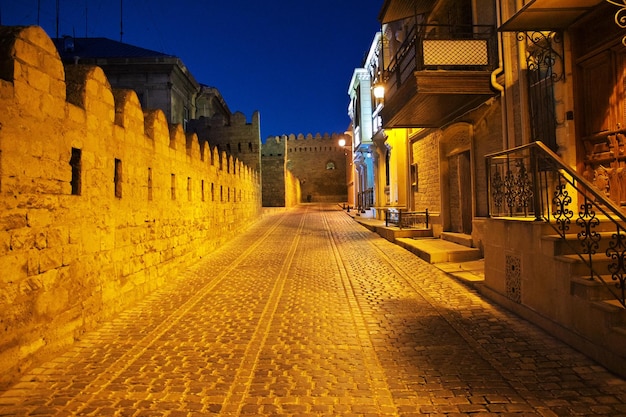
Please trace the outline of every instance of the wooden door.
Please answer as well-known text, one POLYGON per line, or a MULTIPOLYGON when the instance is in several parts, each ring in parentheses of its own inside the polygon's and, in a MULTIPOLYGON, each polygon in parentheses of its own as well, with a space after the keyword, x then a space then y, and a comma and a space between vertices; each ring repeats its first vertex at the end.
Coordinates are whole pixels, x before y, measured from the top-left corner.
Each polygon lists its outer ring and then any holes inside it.
POLYGON ((579 101, 579 148, 582 152, 581 169, 586 178, 596 186, 601 193, 618 204, 626 205, 626 129, 626 118, 624 112, 624 72, 626 60, 626 48, 621 45, 602 50, 580 61, 578 65, 580 80, 578 84, 579 101))
POLYGON ((472 208, 472 179, 470 159, 470 152, 467 151, 448 158, 448 175, 450 226, 450 231, 457 233, 471 234, 472 230, 472 219, 473 215, 472 208))

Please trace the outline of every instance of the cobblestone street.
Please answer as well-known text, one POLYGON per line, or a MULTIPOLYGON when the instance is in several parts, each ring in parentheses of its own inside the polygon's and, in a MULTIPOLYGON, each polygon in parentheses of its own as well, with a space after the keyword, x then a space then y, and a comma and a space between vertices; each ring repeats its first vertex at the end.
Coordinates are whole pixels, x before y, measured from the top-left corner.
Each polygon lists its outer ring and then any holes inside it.
POLYGON ((626 382, 544 332, 480 297, 476 292, 417 257, 362 227, 338 207, 311 204, 265 216, 246 232, 203 259, 134 308, 81 339, 67 353, 30 371, 21 381, 0 394, 0 416, 160 416, 183 417, 218 415, 295 416, 405 416, 428 415, 471 416, 493 415, 510 416, 626 416, 626 382))

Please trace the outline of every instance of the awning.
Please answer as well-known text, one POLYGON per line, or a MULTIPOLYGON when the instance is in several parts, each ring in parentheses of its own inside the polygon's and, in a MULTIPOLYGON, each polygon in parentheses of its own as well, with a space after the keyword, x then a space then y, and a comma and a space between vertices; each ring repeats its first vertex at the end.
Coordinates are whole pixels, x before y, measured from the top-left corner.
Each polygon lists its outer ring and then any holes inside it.
POLYGON ((593 8, 598 5, 604 2, 604 0, 532 0, 507 21, 499 27, 499 31, 516 31, 549 30, 561 30, 565 29, 593 8))
POLYGON ((432 8, 436 0, 386 0, 383 5, 378 17, 379 21, 384 24, 422 14, 429 12, 432 8))

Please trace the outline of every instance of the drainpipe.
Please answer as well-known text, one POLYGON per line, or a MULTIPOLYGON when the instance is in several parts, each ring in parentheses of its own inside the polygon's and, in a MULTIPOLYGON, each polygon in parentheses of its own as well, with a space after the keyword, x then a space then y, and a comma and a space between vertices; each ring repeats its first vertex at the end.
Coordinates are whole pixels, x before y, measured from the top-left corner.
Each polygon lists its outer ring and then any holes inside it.
MULTIPOLYGON (((505 87, 497 82, 497 77, 504 73, 503 59, 504 53, 503 51, 504 47, 504 43, 503 32, 498 32, 498 66, 491 74, 491 85, 500 92, 501 100, 502 101, 501 106, 503 141, 504 149, 508 148, 508 114, 506 90, 505 87)), ((502 24, 502 19, 501 0, 495 2, 496 8, 497 28, 502 24)))
MULTIPOLYGON (((526 55, 527 51, 527 43, 526 39, 522 40, 518 40, 518 49, 519 73, 520 97, 522 97, 519 103, 521 109, 520 114, 522 119, 521 128, 521 133, 522 133, 520 145, 535 141, 529 128, 530 126, 530 115, 528 94, 529 88, 527 75, 525 74, 528 70, 527 65, 527 59, 526 55)), ((524 6, 524 2, 521 0, 517 0, 517 10, 520 10, 524 6)))
POLYGON ((411 170, 412 160, 412 145, 407 131, 406 144, 406 155, 407 165, 405 168, 405 174, 406 176, 405 181, 407 205, 407 211, 413 211, 413 200, 414 198, 412 188, 411 170))

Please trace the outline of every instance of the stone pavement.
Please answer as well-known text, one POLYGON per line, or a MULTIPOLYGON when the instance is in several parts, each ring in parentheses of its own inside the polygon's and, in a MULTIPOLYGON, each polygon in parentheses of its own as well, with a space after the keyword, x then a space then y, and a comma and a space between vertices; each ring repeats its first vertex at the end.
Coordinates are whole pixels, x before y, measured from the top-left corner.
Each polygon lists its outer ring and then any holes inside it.
POLYGON ((144 302, 80 340, 67 353, 30 371, 21 381, 0 394, 0 415, 18 416, 236 416, 413 416, 422 415, 475 416, 493 415, 510 416, 626 416, 626 382, 540 330, 481 298, 477 293, 440 270, 362 227, 336 206, 306 205, 263 218, 247 231, 181 274, 144 302))

